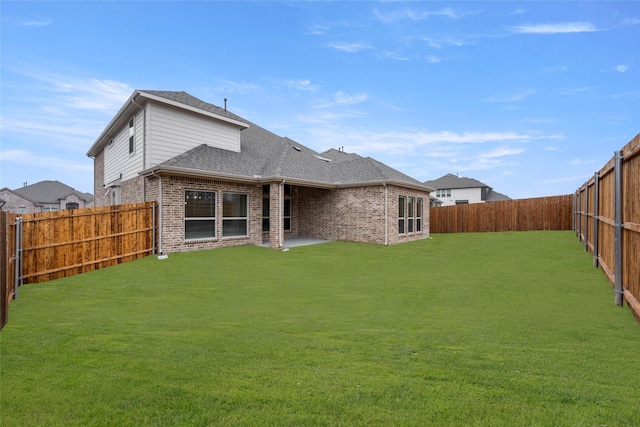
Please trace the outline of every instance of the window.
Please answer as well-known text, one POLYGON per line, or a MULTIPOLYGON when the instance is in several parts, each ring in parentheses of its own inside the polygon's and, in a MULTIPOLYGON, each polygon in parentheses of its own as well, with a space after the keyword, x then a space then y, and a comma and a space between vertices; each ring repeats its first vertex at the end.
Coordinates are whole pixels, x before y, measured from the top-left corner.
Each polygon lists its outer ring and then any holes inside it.
POLYGON ((264 232, 268 232, 270 228, 269 222, 270 212, 270 199, 267 197, 263 197, 262 214, 262 231, 264 232))
POLYGON ((223 236, 227 237, 236 236, 248 236, 248 195, 235 193, 223 193, 223 236))
POLYGON ((133 154, 135 151, 134 129, 134 118, 131 118, 129 122, 129 154, 133 154))
POLYGON ((17 210, 18 215, 19 214, 23 214, 27 212, 27 210, 26 206, 19 206, 17 210))
POLYGON ((185 193, 185 240, 192 239, 214 238, 216 235, 216 193, 212 192, 187 190, 185 193))
POLYGON ((69 202, 67 203, 66 204, 66 208, 64 209, 68 210, 79 209, 79 203, 73 202, 69 202))
POLYGON ((59 210, 58 207, 52 206, 44 206, 42 209, 43 212, 54 212, 59 210))
POLYGON ((413 197, 409 197, 408 199, 407 214, 407 232, 409 233, 413 233, 414 231, 414 220, 415 202, 415 198, 413 197))
POLYGON ((406 204, 406 200, 404 196, 400 196, 399 198, 398 205, 399 209, 398 214, 398 230, 399 234, 404 234, 405 232, 405 226, 406 204))
POLYGON ((283 226, 285 231, 290 231, 291 229, 291 199, 285 199, 284 202, 284 217, 283 222, 284 222, 283 226))
POLYGON ((422 226, 423 206, 423 201, 422 197, 417 199, 416 210, 416 232, 421 232, 422 230, 422 226))
POLYGON ((451 189, 438 189, 436 192, 436 197, 440 198, 441 197, 451 197, 451 189))

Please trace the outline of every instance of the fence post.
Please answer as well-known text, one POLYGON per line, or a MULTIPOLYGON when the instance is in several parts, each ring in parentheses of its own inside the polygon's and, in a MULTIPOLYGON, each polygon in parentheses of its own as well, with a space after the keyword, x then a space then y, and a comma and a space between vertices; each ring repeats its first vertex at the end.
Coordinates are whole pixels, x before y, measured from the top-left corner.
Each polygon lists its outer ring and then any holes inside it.
POLYGON ((593 247, 593 266, 598 269, 599 263, 599 241, 598 237, 599 231, 599 172, 595 172, 594 177, 594 224, 593 247))
POLYGON ((588 197, 589 191, 588 189, 589 187, 588 182, 585 182, 585 193, 583 213, 584 213, 584 250, 588 252, 588 197))
POLYGON ((622 161, 623 157, 621 151, 615 151, 615 160, 614 167, 615 179, 614 202, 615 215, 614 224, 614 279, 615 301, 615 306, 622 306, 623 304, 622 266, 622 230, 623 226, 622 219, 622 161))
POLYGON ((14 288, 13 299, 17 299, 18 295, 18 289, 23 283, 23 278, 22 263, 23 259, 22 242, 22 217, 17 217, 15 225, 15 261, 14 265, 15 269, 14 288))

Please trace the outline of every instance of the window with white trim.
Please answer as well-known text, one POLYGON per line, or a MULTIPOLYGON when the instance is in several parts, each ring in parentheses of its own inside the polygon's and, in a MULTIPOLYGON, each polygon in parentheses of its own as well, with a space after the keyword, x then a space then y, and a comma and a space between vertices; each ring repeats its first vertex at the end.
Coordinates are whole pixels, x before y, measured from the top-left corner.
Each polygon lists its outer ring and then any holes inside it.
POLYGON ((185 240, 197 239, 216 238, 216 193, 207 191, 187 190, 185 193, 185 240))
POLYGON ((407 216, 407 232, 409 233, 413 233, 414 231, 414 227, 415 205, 415 198, 413 197, 408 197, 407 216))
POLYGON ((224 237, 248 236, 248 195, 239 193, 223 193, 223 209, 222 222, 223 230, 222 232, 224 237))
POLYGON ((134 127, 135 121, 134 123, 134 118, 132 117, 129 122, 129 154, 133 154, 135 151, 135 141, 134 134, 135 130, 134 127))
POLYGON ((398 203, 398 230, 399 234, 403 234, 407 231, 405 231, 406 211, 406 198, 403 196, 399 196, 398 203))
POLYGON ((421 198, 417 198, 416 203, 416 232, 422 232, 422 227, 423 207, 423 199, 421 198))
POLYGON ((451 197, 451 189, 438 189, 436 192, 436 197, 440 198, 441 197, 451 197))

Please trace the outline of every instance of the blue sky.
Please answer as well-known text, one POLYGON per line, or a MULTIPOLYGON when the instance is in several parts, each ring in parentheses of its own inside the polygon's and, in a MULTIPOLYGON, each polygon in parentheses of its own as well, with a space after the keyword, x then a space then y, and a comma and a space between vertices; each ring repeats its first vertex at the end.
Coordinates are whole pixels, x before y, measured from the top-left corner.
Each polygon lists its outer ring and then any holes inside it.
POLYGON ((474 178, 515 199, 572 193, 640 131, 640 2, 497 2, 360 2, 291 1, 287 2, 121 2, 16 2, 3 0, 0 4, 1 48, 1 106, 0 187, 13 188, 51 178, 85 192, 93 192, 93 163, 85 153, 134 89, 183 90, 205 101, 221 106, 228 97, 228 109, 267 129, 319 151, 337 147, 377 159, 423 182, 451 173, 474 178))

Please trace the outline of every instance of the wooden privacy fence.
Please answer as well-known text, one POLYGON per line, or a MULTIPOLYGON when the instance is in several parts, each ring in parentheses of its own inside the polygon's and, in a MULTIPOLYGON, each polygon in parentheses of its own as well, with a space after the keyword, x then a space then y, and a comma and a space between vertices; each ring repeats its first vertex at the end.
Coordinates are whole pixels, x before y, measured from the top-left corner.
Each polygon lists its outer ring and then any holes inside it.
POLYGON ((562 195, 547 197, 511 200, 481 203, 434 207, 430 208, 430 233, 436 233, 491 232, 506 231, 561 230, 572 230, 573 195, 562 195))
POLYGON ((2 285, 3 291, 2 318, 5 319, 10 300, 17 297, 19 286, 23 284, 41 282, 69 276, 137 259, 155 252, 155 214, 156 206, 154 202, 146 202, 133 204, 22 215, 2 213, 2 285))
POLYGON ((640 133, 635 138, 614 155, 598 172, 575 192, 575 229, 577 237, 585 244, 585 250, 593 254, 594 266, 602 269, 615 289, 615 304, 621 306, 626 301, 640 322, 640 163, 640 133))

